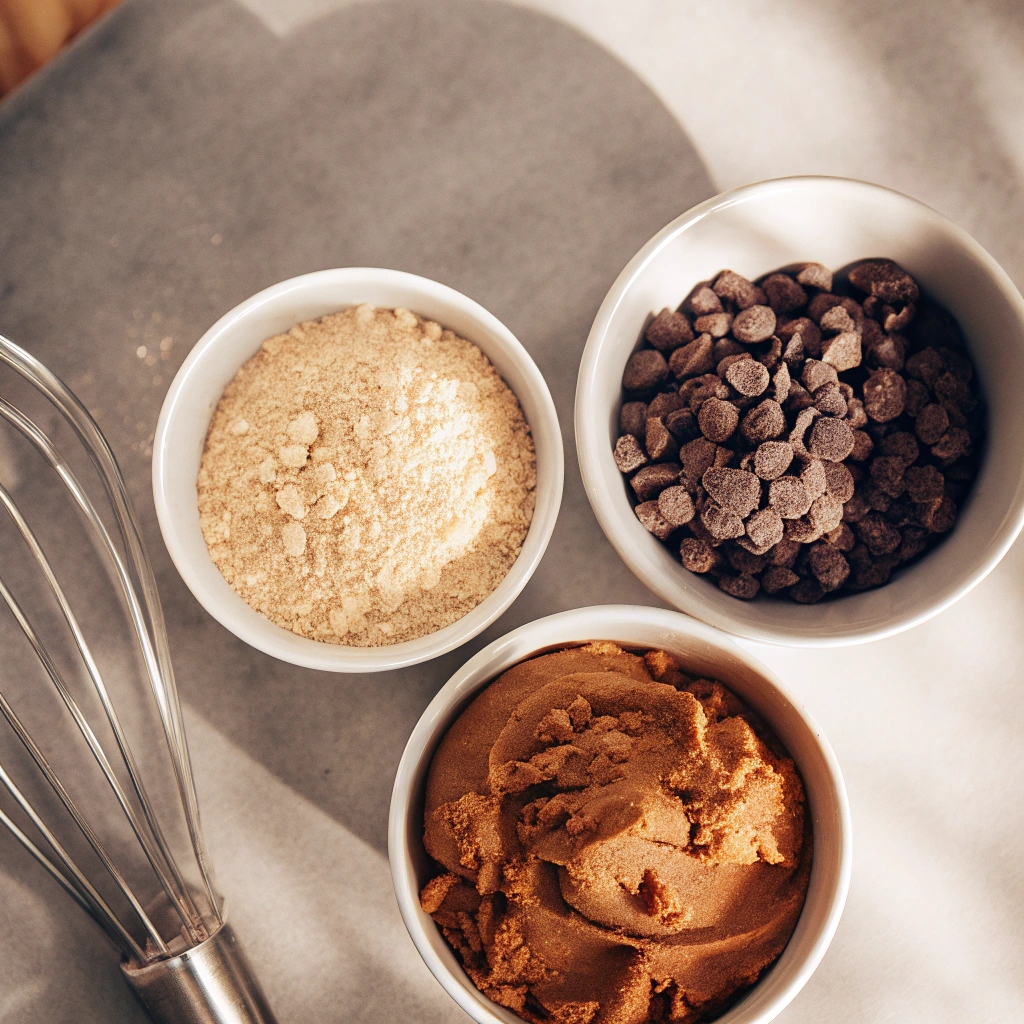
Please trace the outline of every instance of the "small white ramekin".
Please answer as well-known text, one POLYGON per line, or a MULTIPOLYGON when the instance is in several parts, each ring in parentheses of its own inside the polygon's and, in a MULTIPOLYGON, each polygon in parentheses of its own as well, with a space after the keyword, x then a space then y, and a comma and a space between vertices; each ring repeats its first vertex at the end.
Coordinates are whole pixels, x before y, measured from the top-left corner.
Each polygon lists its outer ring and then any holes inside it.
POLYGON ((874 640, 910 628, 944 610, 978 584, 999 562, 1024 525, 1024 404, 1019 398, 1024 382, 1024 299, 994 259, 965 231, 920 202, 879 186, 841 178, 797 177, 747 185, 711 199, 679 217, 652 238, 627 265, 609 291, 594 321, 581 363, 576 396, 575 429, 581 474, 592 506, 606 536, 635 575, 667 603, 730 632, 758 641, 803 646, 837 646, 874 640), (988 410, 988 433, 981 472, 953 530, 937 548, 880 588, 809 606, 760 596, 748 603, 727 595, 711 580, 691 573, 638 522, 628 499, 626 482, 613 461, 624 365, 640 342, 641 329, 649 312, 678 305, 694 285, 727 267, 752 279, 795 262, 816 261, 835 269, 865 257, 890 257, 907 269, 930 295, 955 315, 966 335, 988 410))
POLYGON ((814 854, 808 893, 796 930, 779 960, 736 1005, 718 1019, 718 1024, 765 1024, 775 1018, 803 987, 827 950, 838 924, 848 892, 852 862, 851 822, 845 785, 832 748, 810 716, 771 671, 719 631, 677 612, 638 606, 600 606, 559 613, 522 626, 484 648, 448 680, 424 712, 409 739, 397 772, 389 817, 389 858, 398 904, 410 934, 425 963, 447 992, 479 1024, 523 1024, 518 1016, 484 997, 469 979, 432 919, 419 906, 419 890, 436 871, 422 844, 425 783, 433 753, 452 722, 480 690, 509 667, 535 654, 593 640, 607 640, 637 647, 663 649, 677 656, 686 670, 722 680, 767 721, 797 764, 805 785, 813 831, 814 854))
POLYGON ((533 574, 549 542, 558 513, 563 485, 563 451, 557 414, 545 380, 525 348, 502 323, 479 304, 445 285, 415 275, 387 269, 349 268, 320 271, 287 280, 258 293, 226 314, 203 335, 178 371, 163 403, 154 440, 153 483, 156 509, 165 544, 183 580, 204 608, 227 629, 255 648, 289 663, 332 672, 368 672, 399 668, 434 658, 460 645, 482 631, 511 605, 533 574), (537 463, 536 509, 523 548, 506 577, 482 603, 451 625, 418 639, 381 647, 351 647, 310 640, 280 627, 250 607, 228 584, 210 557, 199 524, 197 478, 208 425, 224 389, 244 362, 256 353, 265 340, 302 322, 366 302, 385 308, 401 307, 437 322, 479 346, 519 400, 533 436, 537 463))

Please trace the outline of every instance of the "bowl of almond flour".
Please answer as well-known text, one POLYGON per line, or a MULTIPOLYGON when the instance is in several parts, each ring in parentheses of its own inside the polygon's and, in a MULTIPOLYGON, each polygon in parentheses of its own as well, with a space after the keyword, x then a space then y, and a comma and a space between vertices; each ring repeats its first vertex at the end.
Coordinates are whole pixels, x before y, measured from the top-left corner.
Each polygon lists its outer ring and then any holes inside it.
POLYGON ((161 531, 175 565, 203 608, 234 634, 259 650, 289 662, 328 671, 376 671, 414 664, 449 651, 482 631, 514 601, 539 563, 553 530, 562 492, 563 456, 557 417, 547 385, 528 353, 502 323, 472 300, 441 284, 398 271, 355 268, 312 273, 268 288, 226 314, 201 338, 175 377, 162 408, 154 443, 154 495, 161 531))

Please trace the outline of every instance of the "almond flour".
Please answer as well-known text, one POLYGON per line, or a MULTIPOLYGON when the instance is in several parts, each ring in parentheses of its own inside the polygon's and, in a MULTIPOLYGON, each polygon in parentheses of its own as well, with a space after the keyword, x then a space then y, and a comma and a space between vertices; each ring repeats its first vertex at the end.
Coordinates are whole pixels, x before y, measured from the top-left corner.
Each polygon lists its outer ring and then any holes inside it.
POLYGON ((362 305, 297 326, 267 341, 230 382, 217 407, 207 437, 198 479, 199 521, 212 558, 230 585, 249 605, 279 625, 307 638, 353 646, 381 646, 418 638, 457 621, 494 591, 517 558, 530 524, 535 502, 536 467, 533 443, 518 401, 479 347, 404 309, 387 310, 362 305))

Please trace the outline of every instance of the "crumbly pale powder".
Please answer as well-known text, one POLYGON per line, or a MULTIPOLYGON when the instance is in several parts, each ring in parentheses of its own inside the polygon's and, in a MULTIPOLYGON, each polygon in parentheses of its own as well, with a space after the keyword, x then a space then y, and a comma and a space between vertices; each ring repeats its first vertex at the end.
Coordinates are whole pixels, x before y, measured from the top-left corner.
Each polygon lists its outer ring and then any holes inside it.
POLYGON ((304 637, 351 646, 382 646, 420 637, 456 621, 485 599, 505 577, 520 551, 533 515, 536 479, 535 448, 518 402, 479 347, 404 309, 386 310, 365 305, 296 326, 269 340, 236 374, 221 398, 209 430, 198 479, 199 520, 213 560, 233 588, 254 608, 276 623, 304 637))

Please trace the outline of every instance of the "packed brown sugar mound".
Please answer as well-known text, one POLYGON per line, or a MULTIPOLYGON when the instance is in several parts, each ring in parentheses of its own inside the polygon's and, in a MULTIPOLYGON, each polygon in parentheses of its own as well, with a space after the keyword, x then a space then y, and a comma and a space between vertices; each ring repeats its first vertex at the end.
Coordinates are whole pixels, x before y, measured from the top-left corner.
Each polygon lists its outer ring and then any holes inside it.
POLYGON ((212 559, 237 594, 272 621, 306 638, 354 646, 380 646, 417 638, 457 621, 494 591, 518 556, 533 516, 536 480, 534 447, 518 401, 478 347, 412 312, 361 306, 297 326, 268 340, 228 385, 212 420, 198 478, 200 522, 212 559))
POLYGON ((423 888, 421 906, 433 916, 479 990, 529 1021, 574 1024, 706 1020, 720 1012, 781 954, 796 924, 806 895, 811 858, 810 834, 804 820, 804 792, 797 770, 771 733, 720 682, 687 678, 664 651, 632 655, 609 643, 596 643, 521 662, 492 683, 454 723, 431 762, 425 812, 425 847, 444 870, 423 888))

